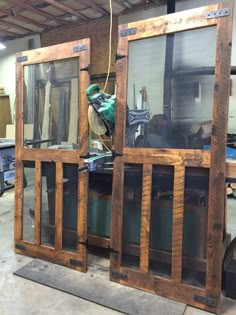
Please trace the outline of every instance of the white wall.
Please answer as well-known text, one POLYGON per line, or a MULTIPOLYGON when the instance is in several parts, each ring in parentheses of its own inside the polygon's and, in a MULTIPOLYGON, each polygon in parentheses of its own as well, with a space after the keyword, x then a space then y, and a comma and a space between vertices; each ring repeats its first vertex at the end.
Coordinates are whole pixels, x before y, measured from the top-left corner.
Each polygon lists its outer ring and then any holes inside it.
POLYGON ((34 39, 34 44, 35 48, 41 47, 40 38, 39 34, 34 36, 31 36, 23 38, 10 41, 3 43, 8 47, 5 49, 0 51, 0 86, 5 87, 6 95, 7 93, 10 97, 11 108, 13 119, 14 117, 15 100, 16 80, 16 72, 15 68, 16 58, 16 53, 19 52, 24 51, 29 49, 28 43, 30 39, 34 39))

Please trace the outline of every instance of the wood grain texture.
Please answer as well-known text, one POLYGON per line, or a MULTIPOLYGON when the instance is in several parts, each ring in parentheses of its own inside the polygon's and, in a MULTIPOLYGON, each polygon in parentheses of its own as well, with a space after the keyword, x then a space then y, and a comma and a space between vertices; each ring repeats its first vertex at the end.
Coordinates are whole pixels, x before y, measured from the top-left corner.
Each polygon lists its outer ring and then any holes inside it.
POLYGON ((36 245, 40 245, 41 241, 41 206, 42 186, 42 176, 41 161, 35 161, 35 200, 34 219, 34 228, 35 226, 34 235, 34 242, 36 245))
POLYGON ((24 246, 27 249, 23 250, 16 249, 15 252, 19 254, 29 256, 34 258, 36 257, 40 259, 65 266, 83 272, 84 267, 71 264, 70 259, 75 259, 80 261, 83 262, 83 257, 80 257, 78 253, 68 252, 64 250, 60 250, 60 251, 54 249, 54 248, 41 245, 38 245, 34 244, 24 241, 17 241, 17 244, 24 246))
POLYGON ((143 171, 142 194, 142 198, 141 221, 141 227, 140 250, 140 271, 146 273, 150 272, 149 271, 149 262, 150 240, 150 219, 151 205, 152 183, 152 165, 150 164, 144 164, 143 167, 143 171))
MULTIPOLYGON (((78 197, 78 214, 77 219, 78 217, 77 226, 77 241, 80 242, 86 242, 88 238, 87 231, 87 213, 88 191, 88 172, 89 171, 85 170, 81 172, 79 172, 79 176, 78 197)), ((83 271, 86 272, 87 270, 87 250, 86 246, 80 243, 77 243, 77 249, 80 257, 83 257, 84 266, 83 271)), ((84 165, 79 165, 82 166, 84 165)))
POLYGON ((23 162, 20 160, 16 160, 15 165, 15 201, 14 222, 14 238, 15 242, 22 239, 23 237, 23 200, 22 195, 23 197, 23 162))
MULTIPOLYGON (((80 144, 79 153, 79 155, 86 155, 88 152, 88 101, 86 95, 86 91, 90 84, 90 76, 88 72, 86 71, 80 71, 79 76, 79 139, 78 143, 80 144)), ((82 69, 86 67, 90 64, 90 39, 86 39, 87 51, 86 55, 84 55, 82 59, 82 56, 79 61, 80 69, 82 69)))
POLYGON ((23 165, 22 160, 23 138, 23 99, 24 95, 23 78, 23 69, 18 63, 16 66, 16 107, 15 112, 16 122, 15 120, 16 127, 15 142, 16 140, 15 155, 15 202, 14 225, 14 237, 15 241, 22 239, 23 233, 23 226, 22 222, 23 214, 23 202, 22 198, 23 192, 23 165))
MULTIPOLYGON (((115 253, 116 257, 111 267, 120 272, 128 272, 128 281, 118 280, 111 277, 112 280, 169 297, 206 310, 219 313, 220 309, 221 278, 223 233, 225 204, 224 199, 225 177, 226 171, 225 154, 229 92, 230 67, 232 39, 232 3, 223 3, 218 5, 212 5, 205 7, 172 14, 143 21, 134 22, 121 26, 119 30, 123 29, 136 28, 136 34, 119 39, 119 50, 126 56, 128 51, 128 42, 136 40, 184 31, 208 27, 216 25, 217 33, 217 45, 216 68, 212 131, 212 146, 210 152, 199 150, 124 148, 124 140, 126 116, 127 88, 127 61, 122 59, 117 64, 117 95, 119 95, 119 107, 117 111, 119 128, 116 124, 116 134, 115 151, 123 154, 119 161, 121 170, 125 165, 121 163, 156 164, 162 167, 169 165, 174 166, 176 171, 174 198, 172 269, 172 280, 167 280, 160 277, 155 278, 142 272, 121 267, 120 254, 115 253), (203 168, 210 168, 210 181, 207 247, 207 267, 206 288, 200 289, 181 283, 182 259, 184 183, 185 167, 195 168, 202 174, 203 168), (223 8, 230 8, 230 16, 213 19, 207 19, 207 13, 223 8), (194 294, 212 297, 216 302, 216 307, 209 307, 194 300, 194 294)), ((121 224, 116 230, 118 234, 113 234, 111 238, 119 252, 121 246, 119 242, 122 229, 122 203, 117 200, 121 195, 118 190, 122 188, 122 181, 118 180, 117 185, 120 187, 113 187, 117 194, 113 196, 113 202, 117 204, 117 213, 118 219, 121 224), (118 241, 114 240, 115 236, 118 241)), ((205 248, 200 246, 201 256, 205 257, 205 248)), ((203 268, 205 268, 204 259, 201 259, 203 268)), ((117 171, 116 176, 120 177, 117 171)))
MULTIPOLYGON (((220 303, 221 281, 222 257, 223 237, 225 202, 224 198, 225 190, 226 161, 225 150, 227 139, 227 129, 230 80, 231 58, 232 39, 233 3, 226 4, 230 11, 230 16, 217 19, 216 50, 215 84, 214 93, 213 121, 212 126, 211 151, 211 157, 209 203, 208 224, 207 260, 206 290, 217 296, 217 312, 219 312, 220 303)), ((220 8, 225 7, 225 4, 219 4, 220 8)))
MULTIPOLYGON (((149 274, 148 277, 145 273, 143 274, 136 270, 133 270, 128 268, 122 267, 119 272, 128 273, 128 281, 120 280, 117 281, 114 279, 115 282, 126 285, 130 286, 163 296, 167 296, 172 299, 181 302, 191 305, 195 307, 203 309, 207 311, 213 312, 215 311, 214 307, 209 307, 193 300, 194 295, 208 296, 205 289, 195 287, 181 283, 179 284, 167 279, 149 274)), ((214 295, 210 296, 214 299, 215 297, 214 295)))
POLYGON ((62 238, 63 210, 63 163, 61 162, 57 162, 56 165, 56 180, 55 209, 55 249, 58 251, 62 249, 62 238))
POLYGON ((78 143, 78 121, 74 118, 79 116, 79 83, 78 78, 75 78, 71 80, 71 92, 70 105, 69 122, 68 141, 70 143, 78 143))
POLYGON ((111 220, 111 236, 110 247, 116 252, 111 252, 110 259, 110 270, 119 270, 121 264, 122 242, 122 236, 123 212, 123 206, 124 172, 124 165, 122 162, 122 157, 116 157, 114 162, 113 179, 112 205, 111 220))
POLYGON ((70 150, 42 149, 25 149, 22 155, 24 160, 32 161, 37 160, 39 160, 47 162, 62 162, 62 161, 66 163, 79 163, 80 160, 79 155, 77 150, 70 150))
MULTIPOLYGON (((17 84, 16 117, 16 184, 15 229, 15 242, 22 240, 22 205, 23 183, 23 160, 28 161, 36 161, 36 180, 35 189, 36 193, 35 226, 35 244, 27 244, 27 251, 15 251, 62 264, 82 271, 86 271, 86 255, 87 251, 85 246, 79 245, 77 255, 70 252, 62 251, 62 229, 63 207, 63 163, 83 165, 80 154, 87 154, 88 150, 88 130, 86 90, 90 83, 89 72, 79 70, 86 67, 90 64, 90 38, 68 43, 24 52, 17 54, 17 57, 26 55, 29 59, 25 62, 17 62, 17 84), (79 150, 34 149, 24 148, 23 139, 23 123, 24 83, 23 70, 25 65, 37 63, 48 62, 56 60, 66 59, 75 57, 79 59, 79 66, 76 70, 79 75, 78 90, 79 98, 77 106, 78 106, 80 123, 79 126, 79 142, 80 146, 79 150), (56 162, 56 168, 55 229, 55 249, 40 246, 40 239, 41 223, 40 219, 41 185, 41 162, 56 162), (78 267, 72 266, 69 261, 69 257, 77 259, 76 257, 83 262, 83 267, 78 267), (86 45, 86 51, 73 52, 73 46, 86 45)), ((80 240, 86 241, 87 237, 87 188, 86 184, 87 180, 87 175, 82 174, 78 192, 80 200, 78 226, 78 235, 80 240)))
POLYGON ((232 161, 228 160, 226 164, 226 177, 231 178, 236 178, 236 161, 232 161))
MULTIPOLYGON (((127 37, 119 37, 118 48, 117 54, 123 56, 127 56, 127 57, 117 60, 116 65, 117 90, 116 97, 117 106, 116 107, 116 121, 115 125, 114 146, 114 150, 118 153, 122 153, 123 148, 125 139, 126 114, 127 94, 127 84, 128 62, 128 41, 127 37)), ((127 25, 119 26, 119 31, 127 28, 127 25)))
MULTIPOLYGON (((176 13, 165 15, 160 17, 156 17, 145 20, 145 24, 143 20, 136 22, 128 23, 126 28, 136 28, 137 30, 135 35, 129 35, 128 40, 130 41, 157 36, 174 33, 199 28, 216 25, 219 21, 216 19, 207 19, 206 16, 210 11, 214 11, 218 9, 218 5, 216 4, 184 11, 176 13)), ((227 2, 223 7, 228 8, 227 2)))
POLYGON ((174 189, 173 210, 173 214, 172 237, 172 254, 171 275, 171 279, 176 283, 181 283, 182 279, 182 268, 183 246, 183 228, 184 208, 184 204, 185 182, 185 167, 181 166, 175 166, 174 177, 174 189))
POLYGON ((194 167, 201 167, 210 168, 210 152, 208 151, 199 150, 165 149, 129 148, 124 148, 123 152, 124 156, 124 161, 128 163, 151 163, 161 165, 170 165, 174 166, 174 165, 194 167))
POLYGON ((41 48, 20 52, 16 54, 16 57, 26 56, 28 60, 20 63, 22 67, 23 66, 27 65, 53 61, 77 57, 82 57, 86 55, 87 55, 87 50, 80 51, 78 52, 74 52, 73 49, 74 46, 82 45, 86 45, 87 47, 88 41, 90 39, 80 39, 82 40, 77 40, 67 43, 60 44, 41 48))

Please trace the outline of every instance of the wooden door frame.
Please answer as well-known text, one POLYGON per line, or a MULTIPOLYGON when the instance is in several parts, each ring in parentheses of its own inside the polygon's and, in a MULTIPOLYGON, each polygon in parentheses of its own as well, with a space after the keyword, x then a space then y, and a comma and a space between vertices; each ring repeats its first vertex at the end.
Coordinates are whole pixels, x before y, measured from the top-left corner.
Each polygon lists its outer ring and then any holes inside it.
POLYGON ((86 170, 79 173, 78 196, 77 251, 72 253, 62 249, 62 227, 63 205, 63 163, 71 163, 78 164, 78 167, 84 167, 84 162, 82 157, 87 155, 88 151, 88 128, 87 105, 86 90, 90 83, 89 67, 90 65, 90 38, 84 39, 33 50, 17 53, 16 72, 17 83, 16 90, 16 161, 15 166, 16 170, 15 183, 15 207, 14 234, 15 252, 21 254, 44 259, 49 261, 67 266, 85 272, 87 269, 87 252, 85 244, 87 239, 87 203, 88 181, 88 174, 86 170), (79 146, 79 150, 64 150, 50 149, 24 148, 24 111, 23 107, 24 93, 24 66, 66 59, 71 58, 79 58, 79 82, 78 86, 79 92, 79 136, 78 140, 79 146), (42 162, 55 162, 56 171, 55 214, 55 247, 49 247, 41 244, 41 220, 40 215, 41 205, 42 175, 42 162), (23 240, 23 161, 35 161, 35 216, 34 220, 35 232, 33 243, 23 240))
POLYGON ((223 233, 224 227, 226 158, 225 153, 227 130, 229 95, 231 60, 233 2, 217 4, 176 13, 141 21, 126 24, 119 27, 119 40, 117 56, 117 104, 114 152, 115 159, 114 166, 111 235, 111 266, 110 279, 116 282, 140 288, 213 312, 220 313, 221 278, 223 247, 223 233), (193 150, 126 148, 125 143, 126 113, 128 74, 128 46, 131 41, 202 28, 210 27, 216 25, 216 54, 215 75, 211 151, 193 150), (183 210, 184 179, 185 169, 187 167, 201 167, 210 169, 207 247, 206 274, 206 287, 202 289, 188 285, 182 283, 182 270, 183 210), (145 222, 150 222, 150 193, 152 164, 165 165, 171 165, 175 167, 173 221, 172 239, 176 241, 172 243, 172 279, 168 280, 161 277, 148 274, 148 247, 149 227, 145 222), (140 270, 121 267, 122 238, 124 163, 138 163, 143 164, 143 193, 140 250, 140 270), (209 12, 219 10, 229 8, 229 16, 207 19, 209 12))

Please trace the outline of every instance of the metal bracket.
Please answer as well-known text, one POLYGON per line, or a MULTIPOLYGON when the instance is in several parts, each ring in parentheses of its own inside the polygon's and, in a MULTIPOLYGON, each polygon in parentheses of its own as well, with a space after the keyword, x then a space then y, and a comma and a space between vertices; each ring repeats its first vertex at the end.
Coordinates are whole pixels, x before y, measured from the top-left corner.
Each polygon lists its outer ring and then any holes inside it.
POLYGON ((79 260, 75 259, 72 259, 71 257, 70 262, 72 265, 83 267, 81 266, 83 266, 83 262, 79 260))
POLYGON ((78 52, 87 50, 87 48, 85 44, 81 44, 83 45, 79 45, 73 46, 73 52, 78 52))
POLYGON ((90 75, 91 65, 92 64, 88 64, 88 66, 84 68, 81 68, 80 71, 87 71, 90 75))
POLYGON ((225 9, 221 9, 213 11, 208 12, 207 17, 207 19, 211 19, 221 17, 229 16, 230 14, 230 9, 228 8, 223 8, 225 9))
POLYGON ((125 29, 120 31, 120 37, 125 37, 131 35, 133 35, 137 33, 137 28, 128 28, 130 29, 125 29))
POLYGON ((113 150, 112 152, 112 156, 113 158, 121 156, 123 156, 123 154, 116 152, 113 150))
POLYGON ((16 242, 15 247, 17 249, 22 250, 26 250, 26 247, 24 245, 18 244, 16 242))
POLYGON ((121 55, 116 53, 115 57, 115 61, 125 58, 127 58, 127 56, 125 55, 121 55))
POLYGON ((111 271, 111 275, 114 279, 115 278, 123 280, 128 280, 128 275, 127 273, 123 273, 113 270, 111 271))
POLYGON ((28 60, 28 56, 19 56, 21 57, 17 57, 16 60, 18 62, 24 62, 28 60))
POLYGON ((211 297, 206 297, 198 295, 194 295, 194 298, 193 296, 194 301, 199 302, 199 303, 204 304, 210 307, 215 307, 216 305, 216 299, 210 298, 211 297))
POLYGON ((86 165, 79 167, 78 170, 80 172, 84 171, 89 169, 90 168, 86 165))
POLYGON ((83 242, 83 241, 80 242, 79 240, 77 243, 86 247, 88 246, 88 238, 87 240, 83 242))

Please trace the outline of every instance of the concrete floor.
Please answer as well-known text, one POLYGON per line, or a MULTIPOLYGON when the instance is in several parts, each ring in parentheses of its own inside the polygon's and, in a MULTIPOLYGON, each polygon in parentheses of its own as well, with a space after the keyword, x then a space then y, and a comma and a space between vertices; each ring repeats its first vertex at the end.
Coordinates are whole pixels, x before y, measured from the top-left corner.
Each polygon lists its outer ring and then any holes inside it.
MULTIPOLYGON (((98 305, 70 295, 15 276, 14 277, 13 272, 32 260, 31 258, 14 254, 13 247, 14 202, 14 189, 5 193, 0 199, 0 293, 0 315, 29 315, 33 314, 54 315, 59 314, 75 315, 79 314, 90 315, 95 313, 99 315, 108 315, 122 314, 112 310, 102 307, 98 305)), ((236 236, 236 199, 228 199, 228 232, 232 234, 232 237, 236 236)), ((236 300, 223 298, 223 314, 228 315, 236 315, 236 300)), ((186 307, 185 315, 205 315, 210 313, 190 307, 186 307)))

